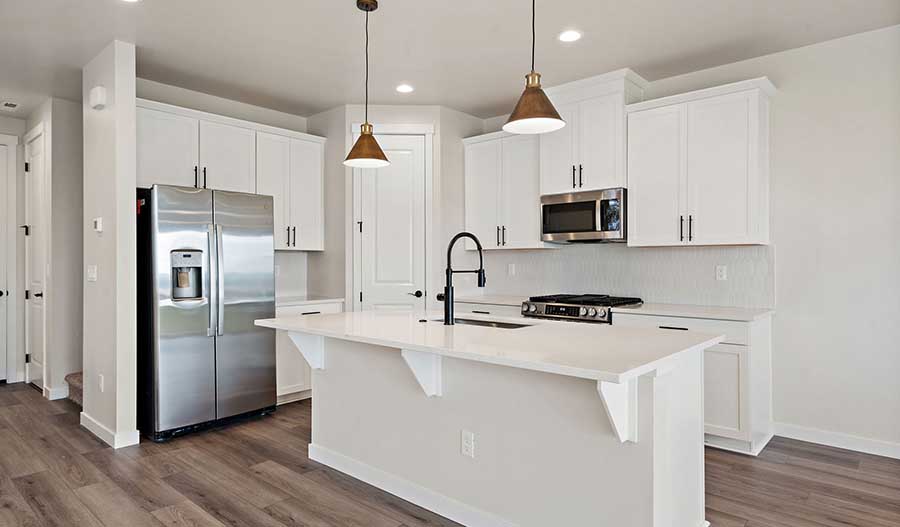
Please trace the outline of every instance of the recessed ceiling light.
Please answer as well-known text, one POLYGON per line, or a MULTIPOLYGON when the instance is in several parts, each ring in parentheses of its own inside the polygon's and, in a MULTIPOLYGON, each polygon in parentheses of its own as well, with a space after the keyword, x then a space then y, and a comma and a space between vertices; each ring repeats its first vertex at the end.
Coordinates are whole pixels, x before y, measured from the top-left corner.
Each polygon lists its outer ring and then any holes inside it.
POLYGON ((582 35, 579 31, 573 30, 567 30, 560 33, 558 37, 560 41, 565 42, 574 42, 580 39, 582 35))
POLYGON ((403 84, 397 85, 396 90, 397 92, 405 94, 410 93, 414 91, 414 87, 408 84, 403 84))

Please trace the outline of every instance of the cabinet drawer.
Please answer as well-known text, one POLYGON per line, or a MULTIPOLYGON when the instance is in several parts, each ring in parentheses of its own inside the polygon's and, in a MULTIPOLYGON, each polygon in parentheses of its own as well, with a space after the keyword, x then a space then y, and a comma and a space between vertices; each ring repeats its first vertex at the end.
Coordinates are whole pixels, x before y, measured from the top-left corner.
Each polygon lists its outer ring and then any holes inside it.
POLYGON ((276 307, 276 316, 295 316, 304 315, 327 314, 339 313, 343 311, 343 304, 339 302, 334 303, 318 304, 276 307))
POLYGON ((749 325, 745 322, 675 317, 644 315, 614 312, 612 319, 613 325, 618 325, 636 327, 652 327, 676 330, 688 330, 713 334, 725 334, 725 344, 749 345, 749 325))
POLYGON ((494 315, 508 317, 521 317, 521 308, 518 306, 513 306, 486 304, 471 304, 458 302, 454 305, 456 314, 468 313, 486 315, 494 315))

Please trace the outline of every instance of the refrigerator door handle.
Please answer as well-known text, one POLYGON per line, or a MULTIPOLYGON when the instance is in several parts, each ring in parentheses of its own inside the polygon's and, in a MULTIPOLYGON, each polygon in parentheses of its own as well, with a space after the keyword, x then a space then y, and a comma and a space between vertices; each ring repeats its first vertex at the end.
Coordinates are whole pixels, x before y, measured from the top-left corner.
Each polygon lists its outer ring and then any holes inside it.
POLYGON ((224 335, 224 298, 225 294, 224 285, 224 261, 223 230, 222 225, 216 224, 216 230, 217 280, 217 306, 216 310, 217 320, 217 335, 224 335))
POLYGON ((214 337, 216 334, 217 312, 217 297, 216 293, 218 280, 217 276, 216 263, 212 255, 217 253, 215 244, 216 236, 216 226, 213 224, 208 224, 208 240, 206 256, 206 265, 207 275, 204 284, 205 285, 209 308, 209 318, 207 332, 207 337, 214 337))

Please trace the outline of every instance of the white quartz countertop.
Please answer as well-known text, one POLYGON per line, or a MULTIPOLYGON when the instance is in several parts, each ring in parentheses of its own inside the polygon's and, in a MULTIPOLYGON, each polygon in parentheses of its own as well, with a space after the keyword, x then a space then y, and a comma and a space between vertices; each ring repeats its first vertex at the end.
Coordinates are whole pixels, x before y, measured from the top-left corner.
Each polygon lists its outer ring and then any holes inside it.
MULTIPOLYGON (((627 307, 613 308, 613 313, 628 313, 632 314, 676 317, 751 322, 771 315, 775 312, 771 309, 759 308, 744 308, 713 306, 706 306, 675 304, 646 303, 638 307, 627 307)), ((612 323, 615 324, 615 316, 612 323)))
POLYGON ((502 321, 528 325, 518 329, 504 329, 467 325, 443 326, 441 313, 364 311, 306 317, 296 316, 257 320, 256 325, 292 332, 322 336, 400 349, 434 353, 442 356, 607 382, 620 383, 663 367, 681 353, 707 348, 723 340, 725 336, 686 331, 674 332, 651 328, 621 327, 603 324, 575 324, 466 314, 465 318, 502 321))
POLYGON ((458 303, 508 306, 521 307, 522 303, 528 300, 528 296, 502 295, 479 295, 465 296, 456 296, 454 300, 458 303))
POLYGON ((306 295, 298 295, 278 297, 276 299, 276 307, 282 307, 325 304, 344 302, 344 298, 339 298, 308 294, 306 295))

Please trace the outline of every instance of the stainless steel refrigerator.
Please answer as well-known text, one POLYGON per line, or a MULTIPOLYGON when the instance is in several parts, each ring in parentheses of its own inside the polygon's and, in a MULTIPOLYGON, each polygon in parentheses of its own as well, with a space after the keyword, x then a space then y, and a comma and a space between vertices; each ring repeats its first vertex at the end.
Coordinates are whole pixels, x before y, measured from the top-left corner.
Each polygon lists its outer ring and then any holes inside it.
POLYGON ((157 441, 233 419, 274 411, 276 402, 275 331, 253 325, 255 320, 275 316, 273 217, 272 197, 213 190, 156 185, 149 189, 138 189, 137 201, 138 255, 138 419, 140 432, 157 441))

